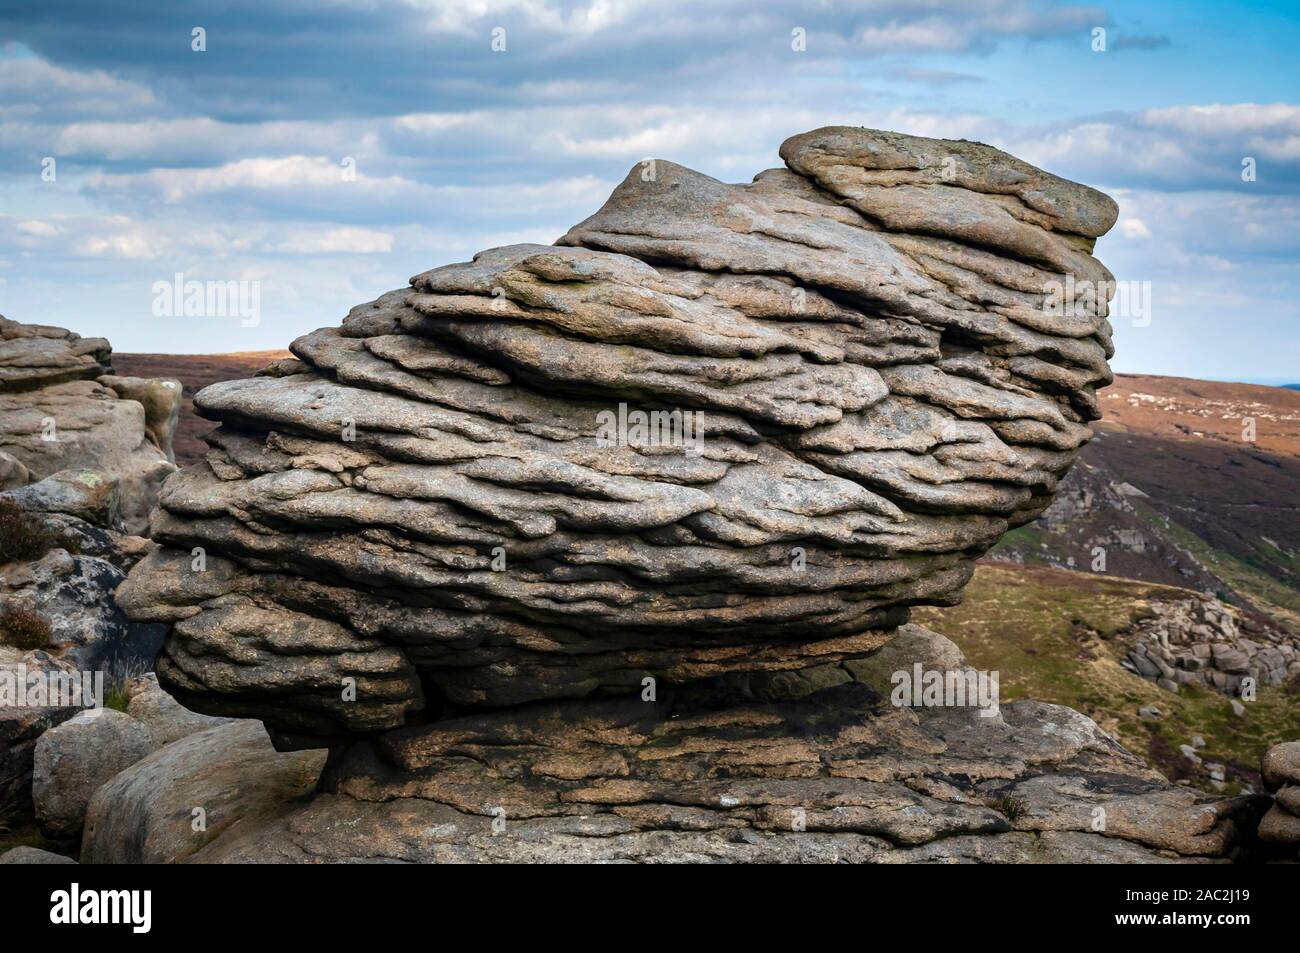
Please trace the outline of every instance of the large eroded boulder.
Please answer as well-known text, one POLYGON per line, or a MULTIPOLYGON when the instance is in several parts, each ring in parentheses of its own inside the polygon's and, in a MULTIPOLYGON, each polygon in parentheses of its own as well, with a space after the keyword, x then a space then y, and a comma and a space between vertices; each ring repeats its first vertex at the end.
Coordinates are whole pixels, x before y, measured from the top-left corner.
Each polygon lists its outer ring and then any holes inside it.
POLYGON ((168 478, 150 525, 159 547, 133 569, 118 598, 131 617, 170 624, 159 682, 194 711, 264 719, 275 749, 243 723, 215 727, 170 744, 100 788, 89 811, 83 861, 572 861, 1139 862, 1230 859, 1270 805, 1264 796, 1216 798, 1167 782, 1077 711, 1026 700, 999 706, 994 673, 971 672, 953 643, 907 621, 910 605, 955 602, 977 559, 1008 530, 1041 514, 1097 417, 1096 390, 1110 380, 1109 274, 1090 252, 1117 215, 1112 200, 982 145, 836 127, 792 137, 780 150, 786 166, 733 186, 659 159, 637 166, 601 209, 551 246, 511 245, 429 272, 292 344, 295 358, 201 392, 195 406, 218 423, 205 461, 168 478), (218 804, 222 829, 193 827, 194 809, 218 804), (933 676, 941 692, 895 698, 896 688, 933 676))
POLYGON ((134 569, 118 598, 133 618, 171 623, 158 677, 185 705, 205 713, 263 718, 280 748, 322 745, 470 711, 640 692, 648 679, 670 686, 761 674, 772 677, 864 660, 889 640, 912 605, 953 603, 980 556, 1008 530, 1041 514, 1098 414, 1095 390, 1110 381, 1109 274, 1090 251, 1117 216, 1111 199, 982 145, 836 127, 792 137, 781 149, 787 165, 735 186, 662 160, 638 165, 599 211, 551 246, 517 245, 483 251, 471 262, 434 269, 291 345, 296 359, 200 392, 195 407, 218 422, 206 461, 168 478, 151 523, 161 547, 134 569), (1062 288, 1092 291, 1061 300, 1062 288))

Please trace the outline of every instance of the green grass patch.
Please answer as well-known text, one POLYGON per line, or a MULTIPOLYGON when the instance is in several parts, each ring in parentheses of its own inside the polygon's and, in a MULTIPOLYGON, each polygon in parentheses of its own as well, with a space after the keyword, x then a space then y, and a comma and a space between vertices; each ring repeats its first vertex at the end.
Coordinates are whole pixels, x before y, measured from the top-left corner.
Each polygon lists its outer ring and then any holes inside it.
POLYGON ((1234 714, 1228 696, 1187 685, 1175 695, 1119 666, 1130 645, 1124 636, 1134 623, 1150 613, 1154 601, 1183 597, 1184 590, 1151 583, 1043 567, 982 563, 966 590, 963 604, 949 608, 923 607, 913 611, 914 620, 954 639, 975 669, 999 671, 1002 700, 1029 698, 1068 706, 1086 714, 1172 780, 1185 776, 1201 787, 1206 784, 1206 773, 1184 758, 1178 748, 1199 733, 1207 743, 1198 753, 1205 761, 1225 764, 1231 784, 1250 783, 1258 789, 1257 771, 1261 755, 1270 745, 1300 737, 1300 692, 1300 686, 1261 689, 1242 717, 1234 714), (1161 709, 1163 718, 1151 722, 1138 719, 1137 710, 1149 704, 1161 709))

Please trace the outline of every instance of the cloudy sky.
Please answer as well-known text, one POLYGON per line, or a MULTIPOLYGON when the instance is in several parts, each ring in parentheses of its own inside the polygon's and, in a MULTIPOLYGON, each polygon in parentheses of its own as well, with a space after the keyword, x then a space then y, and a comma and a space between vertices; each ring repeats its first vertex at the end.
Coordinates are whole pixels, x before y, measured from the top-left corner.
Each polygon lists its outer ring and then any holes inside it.
POLYGON ((667 157, 732 182, 779 163, 775 150, 787 135, 822 125, 849 124, 987 142, 1116 196, 1122 217, 1097 250, 1121 281, 1151 283, 1151 321, 1117 318, 1117 369, 1238 380, 1300 379, 1300 22, 1293 2, 1050 3, 1039 0, 825 0, 800 3, 691 0, 236 0, 232 2, 6 0, 0 7, 0 312, 15 320, 56 324, 110 338, 118 351, 213 352, 278 347, 434 265, 468 258, 481 248, 521 241, 549 242, 596 208, 634 162, 667 157), (187 280, 248 282, 259 291, 260 321, 156 315, 155 284, 181 273, 187 280), (1254 181, 1242 181, 1245 158, 1254 159, 1254 181), (1105 51, 1094 50, 1097 27, 1105 30, 1105 51))

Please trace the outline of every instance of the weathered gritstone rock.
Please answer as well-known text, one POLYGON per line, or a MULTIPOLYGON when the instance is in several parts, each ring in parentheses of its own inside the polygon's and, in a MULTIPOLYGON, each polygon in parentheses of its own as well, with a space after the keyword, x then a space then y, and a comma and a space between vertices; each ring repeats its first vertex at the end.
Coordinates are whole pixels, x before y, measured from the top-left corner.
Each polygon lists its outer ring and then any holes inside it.
POLYGON ((0 855, 0 865, 60 865, 77 864, 75 860, 67 856, 32 847, 23 846, 14 848, 0 855))
MULTIPOLYGON (((72 842, 80 837, 89 805, 98 788, 149 754, 187 736, 233 722, 186 711, 161 689, 152 673, 130 680, 124 688, 129 700, 126 712, 101 708, 87 710, 43 733, 35 746, 32 791, 37 820, 47 837, 72 842)), ((264 735, 264 729, 254 721, 250 724, 264 735)), ((158 786, 169 787, 169 781, 158 786)))
POLYGON ((264 728, 254 720, 227 723, 191 733, 168 744, 132 765, 97 790, 86 813, 81 859, 85 863, 170 863, 183 861, 229 831, 255 826, 265 813, 279 812, 312 789, 326 758, 324 752, 308 751, 277 753, 271 747, 264 728), (201 807, 205 824, 195 825, 195 807, 201 807))
POLYGON ((207 713, 264 718, 279 747, 317 745, 465 711, 639 691, 646 677, 676 685, 738 673, 787 672, 868 657, 907 617, 908 605, 953 603, 978 557, 1008 529, 1040 514, 1097 416, 1095 389, 1109 382, 1108 274, 1089 252, 1117 215, 1109 197, 1042 172, 986 146, 834 127, 790 139, 781 150, 788 166, 733 186, 662 160, 635 168, 600 210, 552 246, 512 245, 431 272, 291 344, 297 359, 200 392, 195 407, 219 423, 206 461, 169 478, 152 519, 152 537, 164 545, 134 571, 118 598, 133 617, 173 623, 158 677, 185 705, 207 713), (1048 314, 1045 293, 1066 283, 1095 283, 1100 295, 1048 314))
POLYGON ((122 491, 122 516, 130 532, 142 532, 162 481, 175 470, 171 442, 182 398, 180 381, 119 377, 112 374, 110 345, 103 338, 84 338, 63 328, 20 324, 0 316, 0 474, 5 475, 3 488, 42 479, 62 469, 91 468, 117 477, 122 491), (15 462, 26 470, 26 477, 10 476, 15 462))
POLYGON ((33 796, 37 820, 46 835, 58 839, 74 839, 80 835, 90 799, 101 785, 148 754, 153 748, 149 731, 144 725, 124 713, 112 709, 96 708, 81 712, 44 733, 36 744, 33 774, 33 796))
POLYGON ((0 316, 0 392, 10 393, 37 389, 77 380, 92 379, 111 370, 111 345, 104 338, 84 338, 66 329, 50 326, 21 324, 0 316))

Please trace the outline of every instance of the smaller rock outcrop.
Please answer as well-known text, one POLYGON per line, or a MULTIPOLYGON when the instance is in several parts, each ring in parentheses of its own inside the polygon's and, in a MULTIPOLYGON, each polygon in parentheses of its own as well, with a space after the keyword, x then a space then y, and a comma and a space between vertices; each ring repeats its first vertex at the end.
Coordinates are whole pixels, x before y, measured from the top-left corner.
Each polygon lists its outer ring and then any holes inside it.
POLYGON ((34 751, 39 738, 50 728, 74 716, 84 705, 101 704, 103 699, 71 694, 71 685, 94 687, 96 672, 106 688, 130 673, 149 669, 164 637, 162 626, 130 621, 116 606, 113 594, 133 564, 147 552, 149 540, 124 534, 120 513, 120 487, 116 478, 98 471, 70 470, 56 473, 40 481, 0 493, 0 812, 22 821, 34 816, 31 792, 34 751), (68 687, 65 697, 52 700, 49 688, 68 687))
POLYGON ((1261 773, 1266 789, 1275 794, 1275 801, 1260 823, 1258 836, 1262 841, 1290 846, 1300 860, 1300 740, 1275 745, 1266 752, 1261 762, 1261 773))
POLYGON ((1238 627, 1237 611, 1210 596, 1190 593, 1186 599, 1153 601, 1150 615, 1138 623, 1133 635, 1133 647, 1121 663, 1129 670, 1173 692, 1185 684, 1194 684, 1232 696, 1240 695, 1247 684, 1275 687, 1300 674, 1300 639, 1283 629, 1258 629, 1254 638, 1248 638, 1238 627))
POLYGON ((163 480, 175 469, 171 441, 182 399, 181 382, 117 376, 112 372, 110 343, 101 338, 84 338, 63 328, 21 324, 0 316, 0 482, 7 488, 72 468, 91 468, 115 477, 121 488, 122 517, 131 532, 143 532, 163 480))

